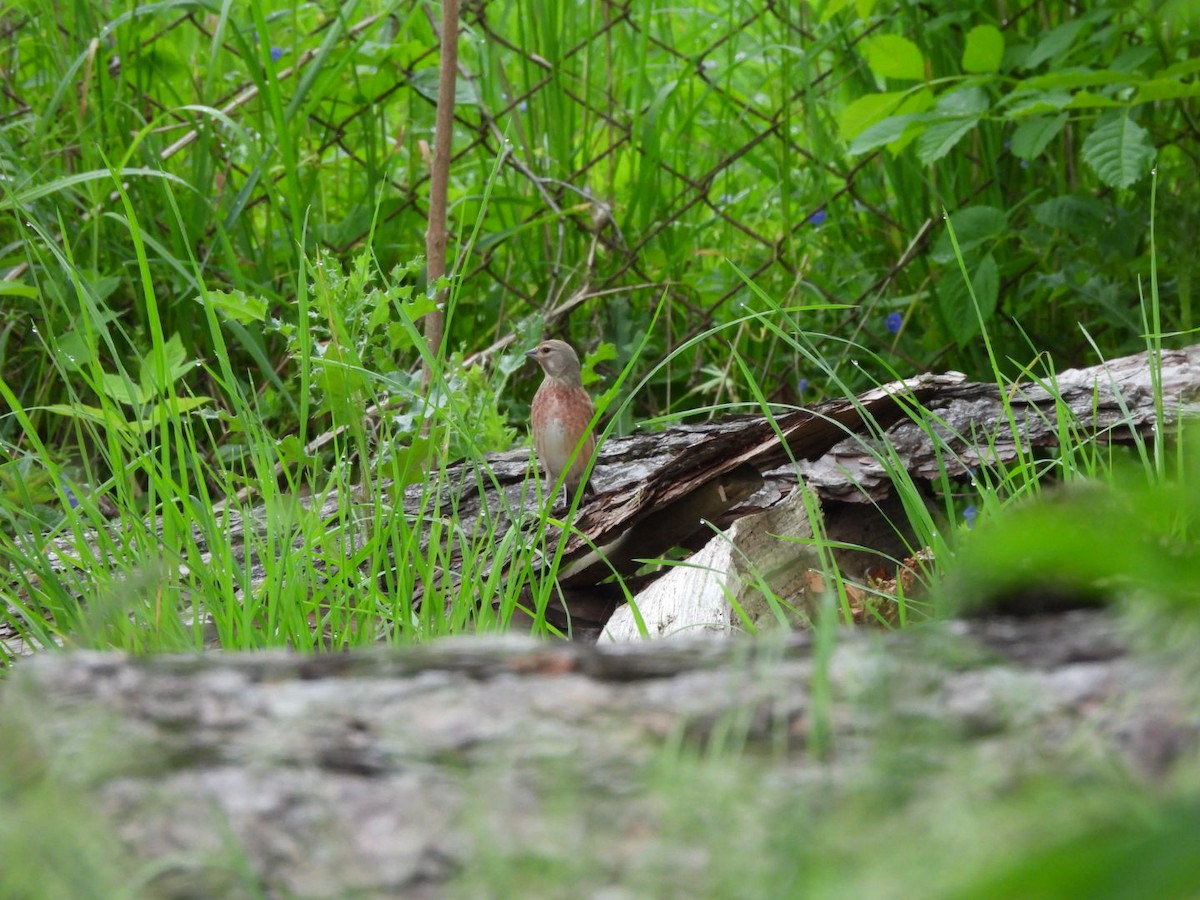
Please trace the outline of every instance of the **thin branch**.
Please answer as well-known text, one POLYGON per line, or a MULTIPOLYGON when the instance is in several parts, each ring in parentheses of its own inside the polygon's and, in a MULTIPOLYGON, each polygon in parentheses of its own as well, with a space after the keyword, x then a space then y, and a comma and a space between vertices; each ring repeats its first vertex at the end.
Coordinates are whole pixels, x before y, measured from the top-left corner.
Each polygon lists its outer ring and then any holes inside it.
MULTIPOLYGON (((440 68, 433 157, 431 168, 430 201, 426 242, 426 263, 428 284, 432 287, 445 275, 446 267, 448 181, 451 158, 456 83, 459 15, 458 0, 443 0, 442 14, 440 68)), ((440 290, 437 308, 425 316, 424 329, 430 355, 425 367, 423 382, 427 395, 432 385, 434 363, 440 359, 444 334, 446 290, 440 290)))

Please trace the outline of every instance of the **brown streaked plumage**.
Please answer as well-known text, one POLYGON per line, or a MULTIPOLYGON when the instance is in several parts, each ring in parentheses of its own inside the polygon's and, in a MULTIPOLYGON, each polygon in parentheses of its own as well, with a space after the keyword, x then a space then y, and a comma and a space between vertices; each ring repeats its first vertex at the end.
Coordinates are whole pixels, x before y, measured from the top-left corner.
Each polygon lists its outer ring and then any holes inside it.
MULTIPOLYGON (((546 376, 534 397, 531 410, 532 429, 537 458, 546 472, 547 490, 552 490, 559 477, 566 470, 563 480, 567 491, 572 493, 579 488, 595 449, 595 441, 590 425, 594 410, 591 399, 580 380, 580 365, 577 355, 569 344, 558 340, 546 340, 525 354, 537 361, 546 376)), ((584 493, 592 492, 590 482, 583 485, 584 493)))

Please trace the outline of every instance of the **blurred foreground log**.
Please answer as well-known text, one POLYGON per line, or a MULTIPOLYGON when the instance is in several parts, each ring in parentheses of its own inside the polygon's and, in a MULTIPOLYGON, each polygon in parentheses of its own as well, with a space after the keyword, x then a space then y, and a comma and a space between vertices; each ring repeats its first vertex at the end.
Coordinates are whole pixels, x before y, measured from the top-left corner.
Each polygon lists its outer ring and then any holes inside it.
POLYGON ((1109 611, 1086 611, 1057 616, 944 623, 893 634, 842 630, 822 652, 803 634, 780 641, 713 641, 607 647, 463 638, 400 651, 303 657, 284 653, 143 659, 100 653, 44 654, 20 664, 0 688, 0 784, 5 785, 7 834, 38 834, 55 810, 70 810, 64 824, 22 864, 65 860, 43 884, 79 876, 71 896, 125 896, 99 880, 103 868, 139 895, 165 897, 288 896, 302 898, 495 895, 496 867, 535 865, 534 894, 586 896, 620 883, 639 896, 703 895, 734 841, 748 860, 765 859, 753 836, 775 834, 780 822, 816 816, 824 828, 854 827, 837 812, 872 789, 903 839, 922 816, 964 793, 990 803, 1040 785, 1085 785, 1089 798, 1152 788, 1195 769, 1198 722, 1186 672, 1132 650, 1124 629, 1109 611), (731 779, 742 779, 736 802, 737 828, 671 830, 728 794, 731 779))

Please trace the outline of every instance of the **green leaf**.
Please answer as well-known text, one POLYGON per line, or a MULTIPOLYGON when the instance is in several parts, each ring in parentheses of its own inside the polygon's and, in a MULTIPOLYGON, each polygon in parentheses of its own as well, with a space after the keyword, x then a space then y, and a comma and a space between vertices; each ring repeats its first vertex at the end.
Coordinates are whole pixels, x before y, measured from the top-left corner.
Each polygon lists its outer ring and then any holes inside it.
POLYGON ((139 376, 141 394, 145 401, 165 393, 169 384, 179 380, 196 366, 194 362, 189 362, 179 334, 173 334, 163 347, 162 377, 160 377, 159 368, 151 356, 142 360, 139 376))
POLYGON ((177 397, 155 404, 148 414, 133 426, 133 430, 144 434, 148 433, 164 421, 171 421, 181 417, 212 402, 212 398, 205 396, 177 397))
POLYGON ((414 436, 411 440, 411 444, 403 444, 399 442, 391 442, 391 460, 386 470, 397 474, 396 486, 403 487, 420 483, 426 479, 429 461, 433 452, 438 449, 428 437, 414 436))
POLYGON ((103 394, 109 398, 119 403, 138 408, 149 401, 150 396, 143 388, 133 384, 123 375, 111 373, 107 373, 102 376, 100 388, 103 394))
POLYGON ((436 309, 438 304, 436 296, 430 296, 424 293, 418 293, 394 306, 394 308, 401 312, 407 320, 415 324, 423 317, 436 309))
POLYGON ((973 28, 968 32, 962 58, 962 67, 965 72, 977 74, 998 72, 1004 51, 1004 38, 1000 30, 991 25, 980 25, 973 28))
MULTIPOLYGON (((87 278, 87 284, 92 294, 97 301, 103 301, 109 297, 123 284, 123 280, 115 275, 103 276, 90 271, 87 278)), ((109 313, 104 321, 112 321, 118 316, 114 313, 109 313)))
MULTIPOLYGON (((439 68, 429 67, 414 72, 410 77, 408 82, 410 87, 427 99, 436 102, 439 88, 439 68)), ((460 79, 455 80, 455 105, 479 106, 480 102, 473 83, 466 79, 460 79)))
POLYGON ((1026 60, 1026 66, 1031 69, 1035 68, 1045 61, 1059 58, 1064 56, 1077 36, 1087 23, 1082 20, 1076 19, 1065 23, 1049 31, 1037 44, 1026 60))
POLYGON ((1009 118, 1014 118, 1027 115, 1055 112, 1068 106, 1073 99, 1073 95, 1066 91, 1052 91, 1050 92, 1022 92, 1015 94, 1011 94, 1003 101, 1008 107, 1006 114, 1009 118))
POLYGON ((215 308, 222 317, 246 325, 264 321, 267 313, 267 301, 259 296, 250 296, 240 290, 229 291, 215 290, 205 290, 202 302, 215 308))
POLYGON ((934 94, 926 87, 914 92, 891 92, 871 95, 861 98, 850 105, 841 115, 839 125, 843 139, 849 141, 855 138, 871 126, 891 116, 905 116, 926 111, 934 105, 934 94))
POLYGON ((939 97, 935 106, 935 111, 942 114, 956 116, 977 116, 987 111, 990 106, 990 102, 985 91, 979 87, 974 85, 945 93, 939 97))
POLYGON ((86 331, 82 329, 75 329, 56 339, 51 345, 58 360, 64 367, 77 371, 83 371, 86 366, 95 361, 95 343, 96 339, 93 335, 90 344, 86 331))
POLYGON ((0 296, 18 296, 31 299, 38 296, 38 291, 34 286, 12 281, 8 281, 0 280, 0 296))
POLYGON ((1074 194, 1050 199, 1032 207, 1032 212, 1036 221, 1048 227, 1080 234, 1096 230, 1097 226, 1103 224, 1108 214, 1108 209, 1104 203, 1092 196, 1074 194))
POLYGON ((88 422, 119 431, 128 431, 128 424, 117 415, 113 407, 95 407, 82 404, 53 404, 41 407, 47 412, 70 418, 88 422))
POLYGON ((909 115, 892 116, 874 124, 860 134, 850 143, 849 150, 850 154, 862 154, 886 145, 891 145, 911 138, 924 129, 928 117, 923 114, 913 114, 909 115))
POLYGON ((1173 79, 1164 78, 1142 82, 1132 103, 1138 104, 1163 100, 1200 96, 1200 83, 1186 83, 1173 79))
POLYGON ((595 350, 586 355, 581 371, 581 381, 585 386, 599 380, 601 376, 596 372, 596 366, 603 362, 617 359, 617 352, 615 344, 608 342, 602 342, 595 350))
POLYGON ((1021 159, 1032 160, 1041 154, 1052 140, 1058 135, 1069 119, 1067 114, 1063 113, 1053 117, 1039 116, 1026 119, 1019 124, 1013 133, 1010 146, 1014 155, 1021 159))
MULTIPOLYGON (((965 254, 975 247, 1004 233, 1008 225, 1007 214, 999 208, 981 205, 962 209, 950 216, 950 221, 961 251, 965 254)), ((943 232, 936 241, 931 252, 931 258, 936 262, 945 264, 954 261, 955 257, 948 232, 943 232)))
POLYGON ((820 23, 824 23, 830 20, 845 8, 850 5, 853 0, 827 0, 823 3, 818 0, 808 0, 809 5, 818 13, 820 23))
MULTIPOLYGON (((166 361, 166 373, 170 382, 175 382, 193 368, 194 364, 188 361, 186 351, 183 346, 182 340, 179 334, 175 332, 164 345, 163 350, 166 361)), ((160 386, 165 388, 166 384, 160 386)))
POLYGON ((1025 80, 1020 84, 1035 90, 1071 89, 1118 84, 1129 84, 1139 82, 1140 78, 1129 73, 1119 73, 1106 70, 1073 69, 1050 73, 1025 80))
POLYGON ((1157 77, 1175 77, 1192 74, 1200 71, 1200 56, 1195 56, 1172 65, 1164 69, 1157 73, 1157 77))
POLYGON ((1083 142, 1082 157, 1093 169, 1104 184, 1111 187, 1130 187, 1148 173, 1156 156, 1156 151, 1149 139, 1148 133, 1124 113, 1104 115, 1098 125, 1083 142))
POLYGON ((872 125, 886 118, 896 112, 905 99, 906 92, 886 92, 860 97, 843 110, 839 116, 839 129, 842 139, 849 142, 872 125))
POLYGON ((1150 42, 1133 46, 1123 51, 1108 64, 1108 69, 1113 72, 1124 72, 1135 76, 1139 81, 1144 77, 1141 71, 1143 67, 1157 60, 1161 51, 1159 47, 1155 46, 1150 42))
POLYGON ((83 172, 61 177, 47 183, 25 189, 0 199, 0 210, 25 206, 35 200, 76 186, 94 181, 110 181, 117 177, 122 179, 143 177, 164 179, 188 190, 194 190, 190 184, 177 176, 163 171, 141 167, 126 167, 114 172, 106 169, 83 172))
POLYGON ((938 295, 939 307, 954 340, 960 344, 965 344, 980 332, 981 322, 985 325, 992 318, 998 301, 999 285, 999 273, 995 258, 988 253, 976 265, 970 282, 975 298, 974 302, 960 272, 946 273, 939 285, 938 295))
POLYGON ((928 165, 942 158, 970 131, 978 124, 979 116, 967 118, 955 119, 931 125, 918 137, 917 154, 921 162, 928 165))
POLYGON ((1070 109, 1126 107, 1126 104, 1106 96, 1093 93, 1082 89, 1073 95, 1071 102, 1065 108, 1070 109))
POLYGON ((867 41, 866 49, 868 65, 873 72, 880 77, 913 80, 923 80, 925 76, 925 60, 918 46, 907 38, 897 35, 881 35, 867 41))

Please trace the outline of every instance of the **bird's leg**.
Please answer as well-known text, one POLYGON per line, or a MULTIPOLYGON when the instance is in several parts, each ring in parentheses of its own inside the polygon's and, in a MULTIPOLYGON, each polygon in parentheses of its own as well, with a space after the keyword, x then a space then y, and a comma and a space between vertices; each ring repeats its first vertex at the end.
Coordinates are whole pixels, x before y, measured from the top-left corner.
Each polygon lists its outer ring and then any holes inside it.
MULTIPOLYGON (((552 476, 547 471, 542 494, 547 498, 547 510, 553 510, 558 499, 559 493, 556 489, 557 483, 557 479, 552 476)), ((565 485, 563 491, 565 496, 565 485)))

